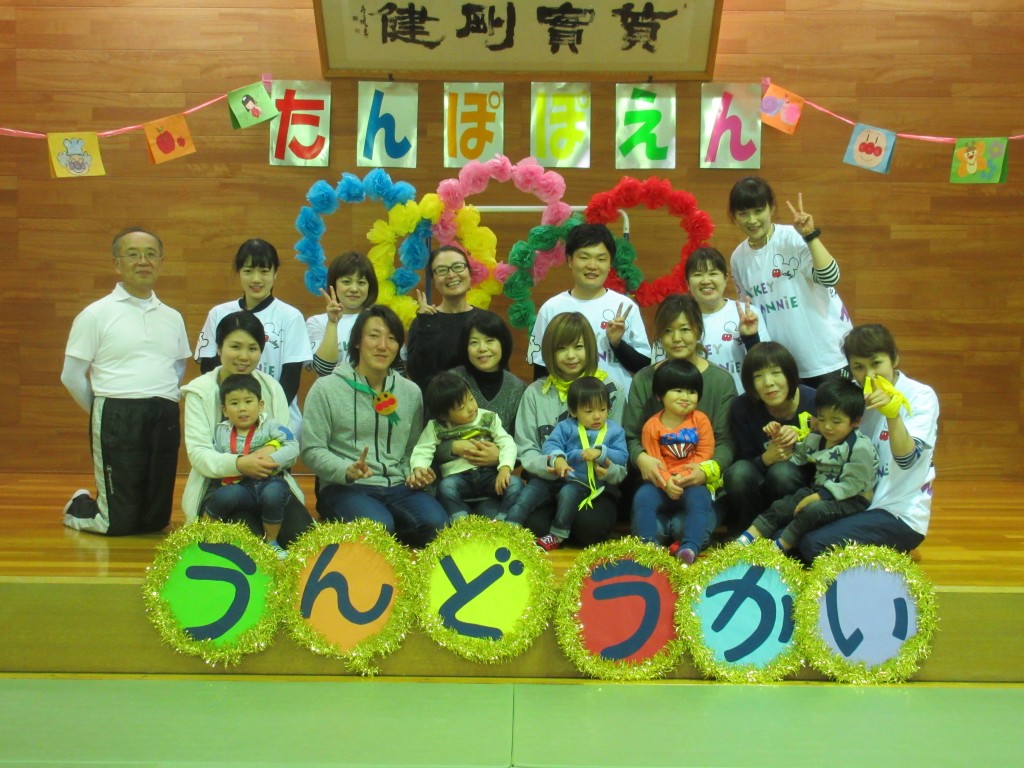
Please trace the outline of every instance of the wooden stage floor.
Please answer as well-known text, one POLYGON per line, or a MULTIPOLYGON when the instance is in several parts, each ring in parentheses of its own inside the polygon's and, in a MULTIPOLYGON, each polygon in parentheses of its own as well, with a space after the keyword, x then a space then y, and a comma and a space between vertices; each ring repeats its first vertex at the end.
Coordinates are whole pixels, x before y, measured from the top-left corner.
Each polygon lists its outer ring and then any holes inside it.
MULTIPOLYGON (((0 473, 0 520, 4 521, 0 542, 0 576, 65 576, 81 578, 125 577, 142 579, 164 534, 111 538, 69 530, 61 525, 61 510, 75 488, 92 487, 92 475, 0 473)), ((916 554, 921 567, 937 586, 1024 587, 1024 481, 941 479, 937 480, 931 529, 925 543, 916 554)), ((552 554, 558 572, 563 572, 579 553, 568 547, 552 554)), ((309 502, 312 498, 312 476, 298 477, 309 502)), ((171 526, 182 525, 180 507, 177 503, 171 526)), ((186 477, 180 474, 176 488, 179 499, 186 477)))

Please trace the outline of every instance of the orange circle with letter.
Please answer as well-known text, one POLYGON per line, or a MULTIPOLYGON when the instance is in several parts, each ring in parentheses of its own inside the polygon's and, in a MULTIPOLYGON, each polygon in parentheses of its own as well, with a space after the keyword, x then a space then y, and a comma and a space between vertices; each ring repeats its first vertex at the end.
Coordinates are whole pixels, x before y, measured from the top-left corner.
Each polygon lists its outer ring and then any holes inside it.
POLYGON ((392 615, 398 593, 398 581, 393 567, 382 554, 364 542, 344 542, 327 546, 308 559, 300 574, 295 606, 306 622, 342 653, 350 651, 367 639, 379 634, 392 615))

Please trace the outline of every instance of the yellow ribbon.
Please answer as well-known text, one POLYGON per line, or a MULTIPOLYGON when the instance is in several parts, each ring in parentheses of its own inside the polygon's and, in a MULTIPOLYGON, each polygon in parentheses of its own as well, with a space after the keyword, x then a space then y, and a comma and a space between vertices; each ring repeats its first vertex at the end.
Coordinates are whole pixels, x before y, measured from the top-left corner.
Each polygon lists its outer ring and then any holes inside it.
POLYGON ((863 391, 865 396, 869 395, 876 389, 889 395, 891 399, 885 406, 879 406, 878 411, 887 418, 896 418, 899 414, 901 406, 905 406, 908 415, 913 415, 908 399, 891 383, 882 376, 866 376, 863 391))
MULTIPOLYGON (((590 494, 578 505, 578 510, 588 509, 592 508, 594 499, 603 492, 604 486, 598 488, 595 473, 594 462, 587 460, 587 477, 590 494)), ((585 427, 580 423, 578 423, 578 429, 580 438, 581 446, 584 451, 591 448, 585 427)), ((607 424, 603 424, 595 439, 595 445, 601 444, 607 432, 607 424)))

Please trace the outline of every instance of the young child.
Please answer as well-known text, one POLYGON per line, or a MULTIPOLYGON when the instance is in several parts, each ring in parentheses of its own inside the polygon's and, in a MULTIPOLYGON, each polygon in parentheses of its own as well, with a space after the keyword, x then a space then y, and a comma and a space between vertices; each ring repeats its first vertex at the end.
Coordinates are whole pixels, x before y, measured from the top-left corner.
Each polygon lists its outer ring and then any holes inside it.
POLYGON ((436 449, 445 441, 473 439, 494 442, 499 448, 498 467, 480 467, 463 458, 455 457, 441 465, 437 497, 454 522, 470 513, 469 499, 501 497, 501 505, 497 520, 504 520, 510 507, 514 504, 523 487, 522 481, 512 474, 518 451, 513 437, 504 429, 500 417, 492 411, 478 408, 476 400, 464 379, 452 372, 442 372, 435 375, 428 383, 424 397, 427 413, 431 417, 412 451, 410 463, 412 472, 408 482, 414 488, 430 482, 436 449))
POLYGON ((687 475, 713 456, 715 444, 713 429, 707 416, 696 409, 703 392, 703 377, 696 367, 687 360, 671 359, 661 364, 655 372, 652 383, 652 392, 662 403, 664 409, 647 420, 640 435, 643 448, 648 455, 659 458, 665 466, 662 476, 664 489, 650 482, 643 483, 633 497, 633 526, 636 536, 647 541, 671 540, 670 550, 680 562, 689 566, 706 546, 716 523, 711 491, 706 485, 687 484, 687 475))
POLYGON ((739 297, 749 296, 761 312, 771 339, 786 346, 796 358, 802 382, 815 388, 829 373, 845 369, 846 361, 841 351, 841 341, 853 325, 836 289, 840 278, 839 266, 823 243, 812 216, 803 210, 802 194, 796 207, 787 202, 794 219, 793 225, 774 224, 775 196, 769 185, 759 177, 746 177, 736 183, 729 195, 729 216, 746 237, 734 250, 730 262, 739 297))
MULTIPOLYGON (((865 410, 864 394, 858 384, 836 375, 818 386, 815 398, 817 418, 816 432, 812 431, 795 445, 790 462, 799 465, 813 463, 815 467, 814 483, 776 501, 736 540, 745 545, 761 537, 775 537, 775 543, 784 553, 795 547, 803 535, 832 521, 865 510, 869 505, 875 484, 878 465, 878 455, 870 440, 857 429, 865 410)), ((771 422, 763 428, 770 437, 781 428, 778 422, 771 422)))
POLYGON ((263 413, 264 404, 260 382, 252 374, 234 374, 226 377, 221 384, 220 392, 224 421, 216 426, 213 445, 220 452, 238 454, 263 453, 271 457, 281 468, 280 473, 261 479, 240 476, 224 478, 221 485, 205 497, 202 511, 209 517, 223 521, 232 520, 241 510, 258 508, 263 524, 265 540, 281 560, 287 555, 277 540, 285 510, 291 498, 291 491, 282 473, 296 461, 299 453, 298 442, 290 430, 263 413))
MULTIPOLYGON (((617 423, 608 419, 610 401, 608 389, 604 382, 593 376, 583 376, 572 382, 567 391, 567 406, 569 417, 559 421, 545 441, 542 450, 547 457, 549 471, 556 479, 553 489, 556 499, 556 510, 549 533, 538 538, 536 544, 548 551, 559 548, 567 538, 577 513, 592 506, 593 501, 604 489, 607 483, 621 482, 629 456, 624 429, 617 423)), ((539 479, 530 482, 546 482, 539 479)))

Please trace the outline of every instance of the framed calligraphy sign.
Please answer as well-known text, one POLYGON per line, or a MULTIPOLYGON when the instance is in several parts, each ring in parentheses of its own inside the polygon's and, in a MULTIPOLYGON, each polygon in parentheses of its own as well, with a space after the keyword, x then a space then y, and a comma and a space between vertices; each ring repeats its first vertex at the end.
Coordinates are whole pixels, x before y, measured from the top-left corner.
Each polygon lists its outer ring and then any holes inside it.
POLYGON ((589 80, 707 80, 712 78, 723 0, 657 0, 598 2, 594 0, 508 0, 492 3, 452 3, 441 0, 414 0, 368 3, 363 0, 314 0, 322 70, 325 77, 437 79, 458 79, 461 72, 478 81, 485 72, 509 80, 565 80, 584 76, 589 80))

